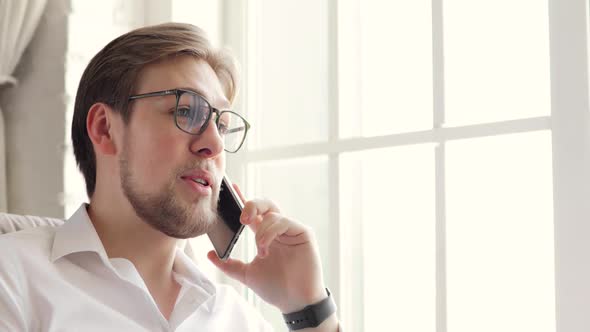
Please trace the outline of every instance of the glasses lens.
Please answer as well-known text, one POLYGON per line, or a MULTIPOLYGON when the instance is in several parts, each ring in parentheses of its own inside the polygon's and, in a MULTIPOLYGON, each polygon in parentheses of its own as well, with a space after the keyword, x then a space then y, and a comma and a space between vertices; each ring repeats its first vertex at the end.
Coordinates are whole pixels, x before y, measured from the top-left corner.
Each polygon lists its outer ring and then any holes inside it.
POLYGON ((201 129, 209 117, 210 111, 210 106, 207 101, 198 95, 185 92, 180 95, 175 115, 176 121, 179 128, 189 133, 196 134, 200 133, 201 129))
POLYGON ((222 112, 218 122, 218 130, 224 141, 225 150, 229 152, 236 152, 241 146, 246 134, 247 125, 245 121, 242 117, 235 113, 228 111, 222 112))

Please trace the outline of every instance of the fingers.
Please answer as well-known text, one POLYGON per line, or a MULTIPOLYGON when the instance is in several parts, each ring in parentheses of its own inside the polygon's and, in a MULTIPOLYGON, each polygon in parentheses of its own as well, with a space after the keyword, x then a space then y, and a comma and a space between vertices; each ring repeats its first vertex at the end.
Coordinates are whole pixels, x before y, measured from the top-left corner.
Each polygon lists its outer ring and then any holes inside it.
POLYGON ((225 261, 220 260, 215 251, 209 251, 207 255, 208 259, 218 268, 224 272, 224 273, 232 278, 237 280, 241 282, 241 283, 245 283, 245 272, 247 267, 246 264, 238 260, 229 258, 225 261))
POLYGON ((262 220, 262 217, 266 214, 270 212, 281 212, 277 205, 273 202, 269 200, 265 199, 255 199, 248 202, 237 184, 233 184, 233 187, 241 200, 244 202, 244 207, 241 214, 240 219, 241 223, 245 225, 250 225, 251 228, 256 232, 258 225, 262 220))
POLYGON ((265 215, 258 227, 255 237, 255 239, 258 249, 258 256, 262 258, 266 257, 268 255, 270 246, 275 240, 282 244, 290 246, 302 244, 309 241, 309 230, 303 225, 284 217, 277 213, 272 212, 265 215))
POLYGON ((269 200, 263 199, 255 199, 245 203, 244 208, 241 213, 240 222, 245 225, 247 225, 257 234, 259 226, 260 225, 265 215, 269 213, 278 213, 279 209, 276 204, 269 200))
POLYGON ((249 224, 253 221, 255 217, 259 215, 263 216, 270 212, 280 213, 280 210, 277 205, 273 202, 269 200, 265 199, 254 199, 246 202, 242 211, 241 218, 241 222, 244 224, 249 224))
POLYGON ((235 190, 242 201, 245 202, 240 218, 241 223, 250 227, 256 233, 256 242, 258 249, 258 256, 262 258, 267 256, 271 244, 276 240, 282 244, 290 246, 304 243, 310 240, 311 231, 303 225, 282 216, 278 207, 274 202, 266 199, 257 199, 246 201, 241 191, 237 185, 233 184, 235 190))
POLYGON ((277 236, 281 235, 286 232, 289 228, 288 221, 282 220, 281 216, 275 213, 268 213, 262 220, 256 232, 255 237, 255 241, 257 245, 258 249, 258 256, 261 258, 267 257, 268 253, 269 247, 272 242, 277 236))

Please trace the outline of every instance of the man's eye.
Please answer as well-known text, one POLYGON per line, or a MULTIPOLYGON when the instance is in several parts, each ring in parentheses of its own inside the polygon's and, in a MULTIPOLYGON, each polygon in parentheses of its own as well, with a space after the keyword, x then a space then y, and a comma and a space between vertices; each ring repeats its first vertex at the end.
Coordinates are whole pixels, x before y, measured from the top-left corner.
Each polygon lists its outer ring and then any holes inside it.
POLYGON ((179 107, 176 112, 177 117, 178 116, 185 117, 190 117, 191 115, 191 113, 190 108, 186 107, 179 107))
POLYGON ((228 133, 229 127, 225 124, 220 122, 218 126, 218 132, 221 134, 219 135, 224 135, 228 133))

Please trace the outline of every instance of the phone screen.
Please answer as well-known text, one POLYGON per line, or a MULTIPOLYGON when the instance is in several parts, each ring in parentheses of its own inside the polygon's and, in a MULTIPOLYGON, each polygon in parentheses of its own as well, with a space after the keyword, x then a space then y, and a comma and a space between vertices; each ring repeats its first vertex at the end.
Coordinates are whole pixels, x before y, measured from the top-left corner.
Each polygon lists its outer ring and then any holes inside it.
POLYGON ((217 209, 219 218, 207 234, 212 243, 215 250, 219 258, 224 260, 228 258, 238 238, 244 227, 240 222, 240 216, 243 208, 243 204, 231 185, 231 183, 225 176, 221 184, 217 209))

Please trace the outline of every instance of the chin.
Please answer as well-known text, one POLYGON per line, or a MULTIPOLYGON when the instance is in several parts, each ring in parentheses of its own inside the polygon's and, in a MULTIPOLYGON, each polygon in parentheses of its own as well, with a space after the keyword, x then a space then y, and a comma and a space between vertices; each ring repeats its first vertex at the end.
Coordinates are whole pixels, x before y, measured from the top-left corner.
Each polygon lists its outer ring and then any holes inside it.
POLYGON ((183 221, 178 221, 176 230, 169 229, 167 235, 183 239, 196 237, 207 233, 210 227, 213 225, 217 218, 217 212, 213 210, 209 202, 207 201, 199 201, 198 203, 192 204, 190 208, 187 209, 185 216, 188 218, 183 221))

